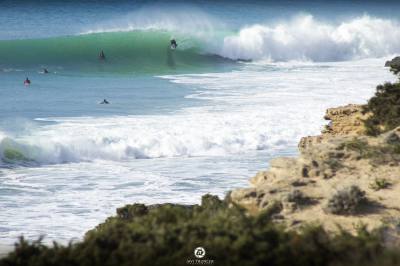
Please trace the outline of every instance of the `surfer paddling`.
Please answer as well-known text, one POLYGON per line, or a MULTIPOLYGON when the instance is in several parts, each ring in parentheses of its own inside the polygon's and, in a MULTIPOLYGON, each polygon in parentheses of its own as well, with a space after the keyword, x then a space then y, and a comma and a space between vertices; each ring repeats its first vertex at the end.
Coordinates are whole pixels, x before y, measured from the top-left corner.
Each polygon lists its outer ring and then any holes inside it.
POLYGON ((31 82, 28 77, 27 77, 24 82, 24 85, 27 86, 31 84, 31 82))

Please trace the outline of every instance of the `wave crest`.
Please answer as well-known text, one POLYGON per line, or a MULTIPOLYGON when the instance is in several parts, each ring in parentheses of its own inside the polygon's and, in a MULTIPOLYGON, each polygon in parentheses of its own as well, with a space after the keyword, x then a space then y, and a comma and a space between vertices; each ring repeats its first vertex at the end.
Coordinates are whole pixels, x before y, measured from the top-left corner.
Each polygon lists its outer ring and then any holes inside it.
POLYGON ((260 60, 283 61, 300 60, 323 61, 341 61, 365 58, 380 57, 395 53, 400 52, 400 24, 394 21, 386 19, 374 18, 366 15, 344 22, 337 26, 317 21, 310 15, 303 15, 295 18, 287 23, 283 23, 272 26, 257 24, 241 29, 237 35, 225 37, 221 51, 222 56, 233 59, 260 60))
POLYGON ((4 135, 0 142, 0 158, 7 163, 35 162, 41 164, 52 164, 101 160, 119 161, 136 159, 222 155, 240 153, 244 151, 264 149, 277 141, 266 137, 265 125, 244 120, 242 116, 228 119, 228 115, 217 118, 210 114, 196 115, 195 121, 189 113, 184 115, 144 117, 77 118, 69 120, 57 119, 58 125, 50 126, 23 138, 14 138, 4 135))

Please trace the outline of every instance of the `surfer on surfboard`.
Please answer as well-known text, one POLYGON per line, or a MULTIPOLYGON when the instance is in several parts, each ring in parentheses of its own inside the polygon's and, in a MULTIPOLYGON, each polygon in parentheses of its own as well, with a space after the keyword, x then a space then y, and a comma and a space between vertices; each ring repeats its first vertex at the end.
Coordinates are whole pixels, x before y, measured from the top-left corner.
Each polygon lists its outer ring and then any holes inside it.
POLYGON ((175 39, 171 39, 170 44, 171 49, 175 50, 177 47, 178 46, 176 40, 175 39))

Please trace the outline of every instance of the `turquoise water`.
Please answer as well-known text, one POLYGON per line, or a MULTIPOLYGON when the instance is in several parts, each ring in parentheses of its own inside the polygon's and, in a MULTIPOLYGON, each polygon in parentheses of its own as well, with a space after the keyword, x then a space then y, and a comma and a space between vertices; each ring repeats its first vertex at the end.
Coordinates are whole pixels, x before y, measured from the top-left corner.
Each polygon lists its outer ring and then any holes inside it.
POLYGON ((363 103, 373 94, 375 85, 394 78, 383 66, 384 61, 400 51, 399 4, 395 2, 375 3, 371 2, 291 1, 275 3, 266 1, 235 2, 187 1, 149 3, 145 1, 89 1, 81 4, 70 1, 1 1, 0 6, 0 207, 0 245, 11 245, 21 233, 32 240, 43 234, 47 242, 56 239, 63 241, 82 237, 83 233, 114 213, 115 208, 131 202, 155 203, 166 202, 197 203, 203 193, 222 195, 231 189, 248 185, 247 180, 258 171, 267 168, 269 160, 277 156, 295 156, 297 141, 303 136, 317 134, 325 123, 322 118, 326 108, 349 103, 363 103), (177 39, 178 47, 174 52, 168 47, 171 38, 177 39), (99 60, 98 55, 102 49, 107 60, 99 60), (22 83, 27 76, 32 82, 28 87, 22 83), (98 104, 106 98, 111 104, 98 104), (51 73, 43 75, 43 67, 51 73))
POLYGON ((5 40, 0 43, 0 57, 6 71, 23 69, 24 71, 38 69, 45 67, 63 74, 73 74, 77 75, 88 74, 129 74, 133 75, 148 74, 181 73, 208 71, 213 71, 233 67, 233 61, 215 54, 208 53, 205 49, 206 44, 196 38, 186 39, 178 33, 155 30, 137 30, 130 32, 123 32, 95 33, 76 36, 58 37, 30 40, 5 40), (172 36, 180 39, 179 48, 171 51, 169 43, 172 36), (104 50, 107 58, 101 62, 98 58, 98 52, 104 50))

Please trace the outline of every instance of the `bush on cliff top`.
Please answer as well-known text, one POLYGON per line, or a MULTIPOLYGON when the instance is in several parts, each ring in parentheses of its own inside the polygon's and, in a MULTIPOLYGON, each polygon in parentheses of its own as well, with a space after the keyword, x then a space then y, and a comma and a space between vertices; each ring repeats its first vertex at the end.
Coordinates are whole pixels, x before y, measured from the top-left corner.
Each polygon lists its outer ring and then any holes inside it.
POLYGON ((346 214, 350 215, 352 214, 356 214, 361 205, 366 202, 365 192, 358 187, 353 185, 354 186, 347 187, 343 189, 338 191, 331 196, 325 209, 326 212, 334 214, 346 214))
POLYGON ((344 150, 353 152, 357 155, 357 159, 369 159, 370 163, 375 166, 380 165, 396 162, 400 162, 400 140, 396 140, 393 138, 398 138, 396 134, 392 134, 392 135, 388 137, 386 143, 378 145, 371 145, 365 140, 355 137, 351 140, 341 143, 337 148, 338 151, 344 150))
POLYGON ((139 204, 129 205, 119 209, 116 217, 109 218, 102 224, 87 233, 83 242, 62 246, 56 244, 52 247, 47 247, 38 242, 29 243, 22 239, 16 246, 14 251, 0 261, 0 266, 13 265, 81 265, 100 266, 115 265, 188 265, 188 259, 194 260, 193 249, 200 246, 206 250, 206 255, 203 259, 213 260, 213 265, 337 265, 398 265, 400 261, 400 254, 384 249, 377 234, 361 230, 356 237, 344 232, 337 235, 328 235, 321 227, 309 227, 300 232, 289 231, 270 222, 270 212, 262 213, 258 217, 248 216, 241 208, 234 206, 228 208, 228 201, 222 201, 214 196, 207 195, 203 197, 201 206, 187 206, 168 204, 149 206, 139 204))
POLYGON ((374 97, 372 97, 364 108, 364 112, 369 112, 373 114, 367 119, 364 122, 368 135, 376 136, 382 133, 393 129, 400 126, 400 83, 398 82, 396 83, 386 83, 382 85, 377 86, 377 90, 374 97))
POLYGON ((392 71, 395 75, 400 74, 400 65, 398 64, 395 64, 391 65, 390 71, 392 71))

